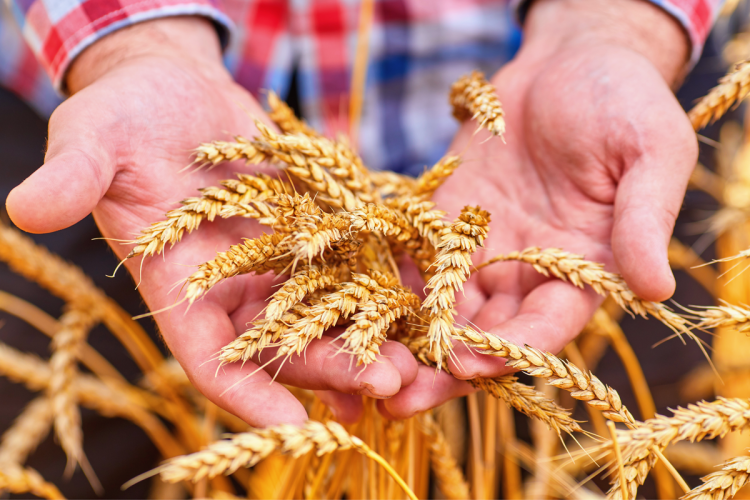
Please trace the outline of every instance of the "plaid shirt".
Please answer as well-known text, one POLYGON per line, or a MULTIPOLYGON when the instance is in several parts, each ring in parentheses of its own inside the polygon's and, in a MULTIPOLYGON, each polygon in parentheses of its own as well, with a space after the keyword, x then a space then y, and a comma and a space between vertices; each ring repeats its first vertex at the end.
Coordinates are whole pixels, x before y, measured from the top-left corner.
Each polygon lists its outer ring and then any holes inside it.
MULTIPOLYGON (((8 0, 9 10, 18 25, 13 25, 6 9, 0 15, 0 83, 23 97, 42 114, 49 114, 61 100, 58 93, 67 67, 82 50, 106 34, 133 23, 166 16, 199 15, 213 20, 227 44, 224 61, 238 82, 258 97, 260 89, 273 89, 283 96, 288 92, 292 72, 296 67, 303 113, 312 125, 328 134, 348 129, 347 103, 357 34, 360 1, 352 0, 240 0, 204 0, 8 0)), ((360 130, 360 151, 370 166, 414 174, 443 155, 458 126, 451 117, 446 97, 450 84, 462 74, 478 67, 490 75, 513 56, 520 43, 520 32, 515 24, 510 0, 377 0, 371 33, 365 102, 360 130)), ((651 0, 674 16, 683 25, 692 42, 692 59, 696 62, 722 0, 651 0)))

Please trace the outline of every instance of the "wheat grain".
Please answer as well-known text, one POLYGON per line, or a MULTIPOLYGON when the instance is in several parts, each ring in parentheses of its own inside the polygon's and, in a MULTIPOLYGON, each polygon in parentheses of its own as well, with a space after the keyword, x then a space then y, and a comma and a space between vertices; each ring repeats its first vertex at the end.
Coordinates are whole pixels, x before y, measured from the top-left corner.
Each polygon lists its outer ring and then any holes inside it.
POLYGON ((38 472, 30 468, 24 468, 15 464, 7 465, 4 464, 0 470, 0 491, 6 490, 11 493, 21 495, 25 493, 30 493, 36 496, 52 500, 64 499, 65 498, 62 494, 53 484, 46 482, 38 472))
POLYGON ((750 61, 744 61, 735 65, 727 74, 719 80, 719 84, 715 87, 689 111, 688 116, 696 131, 717 120, 731 107, 733 103, 741 101, 750 91, 750 61))
POLYGON ((297 118, 292 109, 282 100, 278 96, 274 91, 268 91, 267 100, 270 109, 268 116, 279 128, 284 134, 301 134, 313 137, 318 137, 320 136, 313 128, 309 127, 305 121, 297 118))
POLYGON ((464 121, 470 118, 475 119, 480 123, 480 127, 484 127, 495 136, 502 136, 505 131, 504 113, 494 87, 487 81, 482 73, 474 70, 470 75, 465 75, 453 84, 450 93, 449 100, 453 108, 453 116, 460 121, 464 121))
POLYGON ((426 412, 421 415, 420 429, 428 440, 429 446, 431 467, 438 486, 448 500, 463 500, 471 498, 469 486, 461 469, 458 465, 443 432, 435 421, 430 412, 426 412))
MULTIPOLYGON (((750 399, 729 399, 720 397, 716 401, 691 404, 686 408, 678 407, 671 418, 659 415, 654 418, 644 421, 635 428, 630 430, 617 432, 617 438, 625 464, 625 474, 629 498, 635 498, 638 486, 642 485, 656 461, 656 453, 661 451, 669 445, 681 441, 698 441, 724 436, 730 432, 739 431, 750 427, 750 399)), ((620 500, 621 498, 619 478, 615 478, 607 497, 620 500)))
POLYGON ((688 493, 681 497, 682 500, 727 500, 733 498, 740 489, 747 483, 750 476, 750 457, 746 456, 740 456, 727 461, 721 471, 714 472, 702 478, 703 484, 693 489, 688 493))
MULTIPOLYGON (((251 467, 276 451, 298 457, 313 451, 320 456, 330 453, 352 449, 383 464, 383 459, 375 453, 358 437, 349 435, 341 425, 332 421, 326 423, 307 421, 301 428, 285 424, 232 435, 227 439, 215 442, 203 450, 192 454, 170 460, 156 470, 166 482, 189 480, 196 482, 206 477, 211 478, 221 474, 230 474, 242 467, 251 467)), ((389 473, 402 487, 411 498, 417 500, 403 481, 390 469, 389 473)))
POLYGON ((47 435, 50 429, 53 417, 51 404, 47 397, 41 396, 29 403, 12 425, 3 434, 0 443, 0 464, 22 464, 47 435))
POLYGON ((689 321, 673 311, 662 303, 647 301, 640 298, 631 290, 620 275, 605 271, 603 264, 585 260, 583 256, 555 248, 541 249, 537 247, 532 247, 519 251, 515 251, 508 254, 497 256, 477 266, 477 269, 496 262, 513 260, 531 264, 536 271, 546 276, 553 276, 581 288, 586 284, 590 286, 599 294, 605 296, 609 294, 622 308, 632 314, 636 314, 645 318, 650 315, 659 320, 675 332, 691 335, 688 329, 690 325, 689 321))
POLYGON ((428 334, 430 341, 430 348, 434 350, 438 369, 441 369, 443 353, 448 354, 452 351, 451 337, 454 327, 454 314, 455 292, 463 289, 463 284, 470 276, 472 263, 471 256, 483 243, 489 229, 490 215, 478 207, 465 207, 458 218, 443 235, 438 246, 439 251, 434 264, 436 268, 435 274, 428 282, 425 288, 432 289, 421 306, 430 312, 430 324, 428 334))

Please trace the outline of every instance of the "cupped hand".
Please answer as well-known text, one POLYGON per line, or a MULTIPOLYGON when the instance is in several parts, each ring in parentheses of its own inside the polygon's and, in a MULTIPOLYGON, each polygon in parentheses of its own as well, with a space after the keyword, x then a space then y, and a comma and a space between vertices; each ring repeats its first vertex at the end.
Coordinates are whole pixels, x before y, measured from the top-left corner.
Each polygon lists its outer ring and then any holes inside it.
MULTIPOLYGON (((6 203, 11 219, 23 230, 39 233, 67 228, 93 211, 97 224, 120 258, 125 258, 131 247, 116 242, 135 239, 142 229, 159 220, 181 200, 197 194, 196 189, 233 177, 235 171, 248 171, 242 164, 218 166, 210 170, 185 171, 192 150, 202 142, 229 138, 228 133, 254 136, 253 117, 264 119, 264 113, 252 96, 233 81, 222 65, 217 36, 209 22, 198 18, 179 18, 144 23, 115 33, 94 45, 72 69, 68 81, 75 94, 55 111, 49 124, 49 145, 44 165, 11 193, 6 203)), ((416 363, 405 347, 392 341, 382 346, 383 358, 357 377, 358 370, 350 370, 348 356, 332 356, 338 347, 326 339, 311 343, 304 358, 292 357, 272 383, 276 365, 245 378, 258 367, 253 363, 225 365, 217 374, 217 352, 237 336, 264 307, 278 281, 277 277, 242 275, 225 281, 188 309, 184 303, 154 317, 167 344, 196 387, 214 403, 254 425, 302 422, 308 417, 302 405, 281 383, 327 392, 320 393, 344 422, 358 418, 361 398, 351 395, 363 393, 379 398, 390 397, 416 377, 416 363)), ((212 259, 220 251, 262 232, 256 222, 239 219, 201 223, 200 229, 160 256, 126 261, 150 310, 156 311, 176 304, 179 289, 173 287, 192 273, 195 265, 212 259)))
MULTIPOLYGON (((479 205, 492 214, 489 238, 473 259, 476 265, 495 255, 534 246, 562 248, 606 265, 606 269, 621 273, 634 292, 646 300, 663 301, 672 295, 675 285, 667 257, 667 247, 690 175, 697 159, 697 142, 691 126, 669 87, 669 70, 634 47, 611 37, 582 30, 583 38, 571 34, 555 44, 548 31, 539 32, 545 20, 565 24, 565 15, 558 10, 574 2, 537 2, 532 10, 528 38, 518 57, 492 78, 506 113, 506 144, 484 132, 475 134, 476 121, 464 124, 450 149, 464 156, 465 162, 433 199, 454 218, 465 205, 479 205)), ((603 299, 590 289, 583 290, 559 280, 544 278, 527 264, 504 262, 482 268, 466 283, 464 296, 457 294, 459 322, 470 322, 491 334, 556 353, 579 333, 603 299)), ((509 372, 504 359, 483 356, 455 342, 456 360, 449 363, 454 378, 422 366, 416 382, 380 405, 384 412, 394 417, 405 417, 473 390, 462 378, 496 377, 509 372)))

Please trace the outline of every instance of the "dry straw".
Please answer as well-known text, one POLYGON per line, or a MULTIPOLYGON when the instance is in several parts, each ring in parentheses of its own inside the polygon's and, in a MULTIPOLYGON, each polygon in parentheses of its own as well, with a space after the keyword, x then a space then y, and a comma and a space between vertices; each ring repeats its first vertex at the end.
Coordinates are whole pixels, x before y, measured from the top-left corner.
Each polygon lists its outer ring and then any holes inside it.
POLYGON ((736 102, 741 101, 750 91, 750 61, 744 61, 737 64, 719 81, 719 85, 715 87, 689 111, 688 116, 696 131, 717 120, 736 102))
POLYGON ((431 467, 439 488, 448 500, 462 500, 471 498, 470 488, 463 473, 456 460, 448 442, 444 434, 430 412, 424 412, 421 418, 421 429, 429 443, 430 459, 431 467))

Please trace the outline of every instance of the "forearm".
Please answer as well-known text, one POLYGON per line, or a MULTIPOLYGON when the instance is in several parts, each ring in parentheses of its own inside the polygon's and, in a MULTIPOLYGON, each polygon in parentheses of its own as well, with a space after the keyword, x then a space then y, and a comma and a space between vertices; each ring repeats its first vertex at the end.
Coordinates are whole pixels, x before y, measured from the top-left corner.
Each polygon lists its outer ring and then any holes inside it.
POLYGON ((593 44, 610 44, 628 48, 648 58, 670 85, 674 85, 683 75, 690 52, 690 41, 682 26, 667 12, 644 0, 535 0, 531 6, 524 25, 525 42, 521 52, 551 55, 562 49, 573 49, 593 44))
POLYGON ((104 37, 85 49, 72 63, 66 77, 66 85, 71 94, 76 93, 113 69, 140 59, 158 57, 178 58, 192 63, 196 69, 222 77, 229 76, 222 64, 220 42, 215 29, 208 19, 200 17, 168 17, 136 24, 119 30, 104 37))

